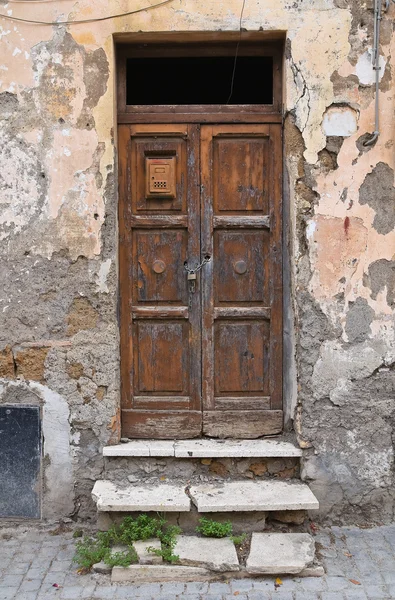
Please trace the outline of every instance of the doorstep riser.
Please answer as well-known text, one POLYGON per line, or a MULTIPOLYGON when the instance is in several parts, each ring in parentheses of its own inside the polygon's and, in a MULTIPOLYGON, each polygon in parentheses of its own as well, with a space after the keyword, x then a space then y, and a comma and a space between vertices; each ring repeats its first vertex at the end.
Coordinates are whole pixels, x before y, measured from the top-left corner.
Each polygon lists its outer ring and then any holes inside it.
MULTIPOLYGON (((305 529, 304 524, 307 518, 307 511, 289 511, 284 515, 278 515, 282 517, 282 521, 275 519, 276 513, 258 512, 208 513, 200 513, 194 510, 187 513, 183 512, 170 512, 166 513, 166 520, 171 524, 178 525, 186 534, 190 535, 194 534, 199 523, 199 519, 203 516, 220 522, 231 521, 233 526, 233 531, 235 535, 240 535, 244 533, 263 532, 273 527, 286 526, 288 531, 302 531, 305 529)), ((127 515, 136 516, 142 513, 108 512, 98 513, 97 525, 99 530, 103 531, 107 531, 114 523, 119 524, 127 515)), ((157 513, 147 513, 155 517, 157 513)))
POLYGON ((300 479, 300 468, 299 457, 271 457, 261 458, 257 457, 241 458, 182 458, 160 457, 114 457, 110 458, 106 457, 104 477, 108 480, 121 484, 129 481, 133 483, 142 483, 151 479, 165 477, 167 481, 181 480, 186 481, 217 481, 233 479, 260 480, 272 477, 280 479, 300 479))

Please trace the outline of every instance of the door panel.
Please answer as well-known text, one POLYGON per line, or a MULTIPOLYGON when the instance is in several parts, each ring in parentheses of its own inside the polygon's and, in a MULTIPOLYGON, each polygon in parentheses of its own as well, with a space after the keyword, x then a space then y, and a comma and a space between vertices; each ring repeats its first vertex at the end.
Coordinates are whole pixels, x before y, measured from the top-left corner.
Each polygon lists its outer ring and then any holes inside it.
POLYGON ((136 229, 133 233, 133 270, 132 281, 138 284, 131 287, 134 293, 133 302, 134 306, 149 304, 157 305, 170 303, 180 305, 186 305, 188 301, 187 282, 185 277, 180 277, 180 267, 187 258, 188 250, 188 232, 184 230, 154 230, 144 231, 136 229))
POLYGON ((122 434, 127 437, 182 438, 201 435, 201 334, 199 293, 194 294, 190 305, 184 261, 198 261, 200 257, 199 156, 199 128, 195 125, 135 125, 120 127, 120 163, 121 201, 120 226, 122 409, 122 434))
POLYGON ((280 432, 282 427, 282 373, 281 320, 282 303, 281 284, 281 232, 280 129, 267 125, 202 126, 201 140, 202 214, 202 254, 210 254, 214 258, 205 270, 202 288, 203 336, 203 434, 216 437, 256 437, 280 432))
POLYGON ((227 303, 234 305, 249 305, 262 303, 266 299, 266 306, 268 302, 267 278, 264 271, 268 268, 267 262, 268 258, 268 237, 264 231, 231 231, 224 229, 214 231, 214 256, 217 264, 221 267, 214 270, 214 283, 215 305, 219 306, 227 303))

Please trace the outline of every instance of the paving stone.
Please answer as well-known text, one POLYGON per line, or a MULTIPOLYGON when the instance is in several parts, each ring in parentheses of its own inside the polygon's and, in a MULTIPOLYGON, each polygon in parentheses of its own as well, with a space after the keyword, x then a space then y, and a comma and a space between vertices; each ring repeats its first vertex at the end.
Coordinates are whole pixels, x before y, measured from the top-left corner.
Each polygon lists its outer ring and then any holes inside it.
POLYGON ((161 587, 161 592, 165 594, 173 593, 174 595, 178 595, 182 594, 185 590, 185 583, 177 582, 175 583, 163 583, 161 587))
POLYGON ((108 586, 97 586, 92 595, 93 598, 104 599, 111 599, 115 596, 117 586, 115 585, 110 585, 108 586))
POLYGON ((21 583, 24 577, 24 575, 7 575, 6 573, 6 575, 0 578, 0 587, 18 587, 21 583))
POLYGON ((289 534, 279 533, 253 533, 252 536, 250 553, 247 559, 246 566, 247 572, 258 574, 279 574, 284 573, 297 574, 314 561, 315 546, 313 538, 309 534, 301 533, 303 534, 293 533, 289 534))
POLYGON ((140 598, 144 598, 159 597, 161 592, 161 588, 159 583, 152 583, 150 584, 146 584, 140 585, 136 590, 136 587, 134 587, 134 593, 140 598))
POLYGON ((214 581, 209 584, 209 589, 208 593, 211 594, 229 594, 231 593, 231 589, 229 583, 224 582, 214 581))
POLYGON ((322 592, 322 600, 343 600, 344 598, 344 594, 338 591, 334 591, 332 592, 322 592))
POLYGON ((183 485, 174 485, 164 484, 153 486, 130 486, 123 489, 118 487, 112 482, 100 480, 96 482, 92 491, 92 497, 96 502, 98 511, 165 511, 181 512, 190 511, 190 499, 186 494, 183 485))
POLYGON ((174 550, 174 554, 179 556, 179 564, 202 567, 218 572, 238 571, 240 567, 234 543, 228 538, 201 538, 194 536, 178 536, 174 550))
POLYGON ((183 581, 194 581, 205 580, 213 574, 206 569, 196 567, 178 566, 169 565, 164 566, 158 565, 132 565, 128 567, 119 567, 117 566, 113 568, 111 578, 113 582, 144 582, 183 581))
POLYGON ((206 582, 188 582, 185 589, 187 594, 206 594, 208 591, 208 587, 210 585, 206 582))
POLYGON ((357 589, 353 590, 348 590, 344 592, 345 598, 348 600, 367 600, 367 597, 363 589, 357 589))
POLYGON ((329 590, 333 591, 337 591, 347 589, 352 585, 349 581, 349 580, 343 577, 326 576, 326 580, 327 586, 329 590))
POLYGON ((17 590, 19 588, 11 587, 4 587, 0 588, 0 600, 12 600, 17 597, 16 596, 17 590))
MULTIPOLYGON (((382 585, 376 586, 378 585, 365 585, 364 590, 370 600, 381 600, 385 598, 389 598, 389 594, 387 586, 382 585)), ((394 568, 395 570, 395 566, 394 564, 394 568)))
POLYGON ((231 590, 234 595, 235 593, 236 592, 246 592, 250 591, 255 588, 254 587, 254 580, 252 579, 242 579, 238 580, 233 580, 231 583, 231 590))
POLYGON ((314 495, 306 484, 274 480, 266 481, 243 481, 227 482, 219 485, 209 484, 192 485, 189 491, 191 497, 199 512, 259 511, 317 509, 319 505, 314 495))
POLYGON ((36 600, 38 596, 38 592, 36 591, 32 591, 28 592, 18 592, 18 599, 16 600, 36 600))
POLYGON ((312 592, 308 592, 302 591, 304 592, 296 592, 294 595, 294 600, 319 600, 321 596, 317 594, 319 593, 312 592))
POLYGON ((325 590, 326 588, 326 583, 324 579, 322 578, 303 578, 301 582, 302 588, 306 590, 317 591, 325 590))
POLYGON ((41 579, 33 579, 31 580, 25 579, 20 586, 19 590, 20 592, 31 591, 35 591, 39 590, 42 584, 42 583, 41 579))
POLYGON ((147 547, 152 547, 158 550, 161 550, 161 542, 157 539, 153 538, 142 541, 137 541, 133 543, 135 549, 139 560, 139 563, 143 565, 154 564, 162 564, 163 560, 162 556, 158 556, 152 553, 147 551, 147 547))
MULTIPOLYGON (((62 600, 78 600, 87 599, 91 600, 94 596, 93 596, 96 586, 71 586, 61 591, 61 596, 60 596, 62 600)), ((55 594, 50 599, 60 597, 55 594)))
POLYGON ((276 590, 275 594, 273 594, 275 599, 276 600, 293 600, 293 593, 289 591, 284 591, 280 589, 281 590, 276 590))

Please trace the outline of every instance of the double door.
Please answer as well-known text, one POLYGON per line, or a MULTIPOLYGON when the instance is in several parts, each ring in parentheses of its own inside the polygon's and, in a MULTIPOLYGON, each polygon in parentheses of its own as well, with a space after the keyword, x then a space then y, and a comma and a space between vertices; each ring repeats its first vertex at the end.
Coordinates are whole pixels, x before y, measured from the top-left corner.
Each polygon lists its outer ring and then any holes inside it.
POLYGON ((282 318, 281 201, 281 125, 251 125, 143 124, 119 126, 120 226, 120 260, 122 415, 122 435, 131 438, 177 439, 201 436, 240 438, 251 438, 278 433, 282 430, 282 318))

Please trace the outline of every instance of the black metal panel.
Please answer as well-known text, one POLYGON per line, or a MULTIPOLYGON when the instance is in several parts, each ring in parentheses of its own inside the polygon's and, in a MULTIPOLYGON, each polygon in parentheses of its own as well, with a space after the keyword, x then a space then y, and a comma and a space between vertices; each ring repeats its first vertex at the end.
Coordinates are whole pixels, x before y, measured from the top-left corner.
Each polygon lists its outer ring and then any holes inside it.
POLYGON ((40 407, 12 406, 0 406, 0 517, 13 517, 40 518, 40 473, 41 439, 40 407))

